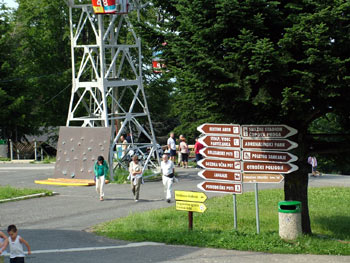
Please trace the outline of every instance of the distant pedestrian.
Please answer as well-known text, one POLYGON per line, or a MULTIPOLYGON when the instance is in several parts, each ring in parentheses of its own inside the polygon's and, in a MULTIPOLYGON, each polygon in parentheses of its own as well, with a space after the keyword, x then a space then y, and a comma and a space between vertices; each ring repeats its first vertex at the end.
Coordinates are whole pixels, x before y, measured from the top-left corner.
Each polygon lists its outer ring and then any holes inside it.
POLYGON ((135 202, 138 202, 139 198, 140 188, 142 181, 142 167, 139 162, 137 154, 132 157, 132 163, 131 161, 129 165, 130 179, 131 187, 135 202))
POLYGON ((96 182, 96 190, 99 195, 100 199, 100 201, 103 201, 104 199, 104 190, 105 180, 109 170, 107 162, 105 161, 103 156, 98 156, 98 158, 94 166, 94 170, 96 182))
POLYGON ((23 244, 27 247, 28 255, 32 254, 31 253, 31 249, 27 241, 22 238, 22 237, 18 235, 16 226, 14 225, 9 225, 7 231, 9 235, 9 238, 5 240, 5 244, 0 250, 0 255, 9 245, 10 251, 10 263, 24 263, 24 257, 25 257, 23 248, 23 244))
MULTIPOLYGON (((0 250, 4 248, 3 252, 6 248, 3 247, 5 246, 5 241, 7 240, 7 236, 2 232, 0 230, 0 250)), ((0 263, 4 263, 4 258, 5 257, 1 256, 2 253, 0 252, 0 263)))
POLYGON ((164 154, 162 158, 161 165, 162 181, 164 188, 166 202, 170 203, 171 202, 172 192, 172 186, 174 182, 175 174, 175 170, 174 163, 170 160, 169 159, 168 155, 164 154))
POLYGON ((317 160, 315 156, 311 156, 309 157, 308 158, 308 162, 311 166, 312 168, 312 176, 315 177, 317 175, 321 175, 320 172, 317 171, 317 160))
POLYGON ((187 168, 188 168, 188 162, 189 150, 188 145, 184 136, 181 141, 179 146, 182 157, 182 167, 187 168))
POLYGON ((125 139, 126 139, 127 143, 131 144, 132 142, 132 133, 128 133, 125 139))
POLYGON ((180 144, 182 141, 184 137, 185 136, 181 135, 179 137, 179 142, 178 153, 178 157, 177 161, 178 167, 180 167, 182 162, 182 154, 180 150, 180 144))
POLYGON ((126 155, 128 146, 128 142, 123 135, 121 137, 120 135, 120 140, 122 144, 122 158, 126 155))
POLYGON ((198 164, 199 161, 203 158, 201 154, 200 155, 200 150, 204 148, 204 144, 203 146, 198 140, 198 136, 195 140, 196 141, 194 147, 195 154, 196 158, 196 168, 201 168, 198 164))
POLYGON ((170 160, 175 164, 176 148, 176 144, 175 137, 174 133, 170 133, 170 136, 167 141, 167 144, 170 156, 170 160))

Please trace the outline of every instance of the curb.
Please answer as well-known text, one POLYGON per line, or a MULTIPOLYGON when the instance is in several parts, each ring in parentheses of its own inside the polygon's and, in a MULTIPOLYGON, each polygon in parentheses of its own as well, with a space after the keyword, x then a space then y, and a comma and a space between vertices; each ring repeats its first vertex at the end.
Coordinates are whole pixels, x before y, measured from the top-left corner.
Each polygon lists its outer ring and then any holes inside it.
POLYGON ((13 201, 23 200, 35 198, 39 197, 50 196, 58 195, 60 193, 56 192, 52 192, 52 194, 48 193, 41 193, 29 195, 12 198, 6 199, 2 199, 1 198, 0 203, 3 203, 13 201))

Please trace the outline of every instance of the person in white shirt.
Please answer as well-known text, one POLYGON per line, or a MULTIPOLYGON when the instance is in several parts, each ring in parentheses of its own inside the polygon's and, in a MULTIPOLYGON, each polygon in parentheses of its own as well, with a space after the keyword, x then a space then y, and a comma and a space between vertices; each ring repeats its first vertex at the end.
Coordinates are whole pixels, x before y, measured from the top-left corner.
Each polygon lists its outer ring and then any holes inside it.
POLYGON ((188 144, 186 142, 185 136, 184 138, 183 136, 179 145, 179 149, 181 153, 182 157, 182 159, 181 157, 183 165, 182 167, 187 168, 188 168, 188 154, 189 156, 188 144))
POLYGON ((135 202, 138 202, 139 198, 140 186, 142 182, 142 167, 139 162, 137 154, 132 157, 132 162, 130 162, 129 167, 130 176, 132 192, 134 196, 135 202))
POLYGON ((28 242, 18 235, 16 226, 14 225, 9 225, 7 231, 9 235, 9 238, 5 240, 5 244, 4 245, 0 250, 0 256, 2 253, 7 247, 9 244, 10 250, 10 263, 24 263, 24 257, 25 257, 23 248, 23 244, 27 247, 28 253, 29 256, 31 253, 31 249, 28 243, 28 242))
POLYGON ((174 133, 170 133, 170 136, 167 141, 167 145, 170 153, 170 160, 174 163, 175 163, 176 149, 176 144, 175 137, 174 133))
POLYGON ((122 158, 126 155, 128 146, 128 142, 123 135, 121 137, 120 135, 120 140, 122 143, 122 158))
POLYGON ((177 163, 179 168, 181 165, 182 159, 182 155, 180 145, 182 141, 184 138, 183 134, 182 136, 181 134, 179 137, 179 145, 178 152, 178 156, 177 163))
POLYGON ((162 158, 163 159, 161 162, 162 181, 164 186, 164 190, 166 199, 166 202, 170 203, 171 202, 172 192, 172 185, 174 181, 175 171, 174 164, 169 158, 167 154, 164 154, 162 158))

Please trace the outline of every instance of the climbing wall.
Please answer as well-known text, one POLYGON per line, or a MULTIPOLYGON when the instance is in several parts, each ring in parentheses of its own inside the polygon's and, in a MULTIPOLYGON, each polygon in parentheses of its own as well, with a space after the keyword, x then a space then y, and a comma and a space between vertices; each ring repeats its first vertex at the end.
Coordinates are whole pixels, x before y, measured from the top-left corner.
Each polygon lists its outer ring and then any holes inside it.
POLYGON ((108 161, 111 142, 111 127, 95 127, 91 128, 85 127, 60 127, 59 138, 57 146, 57 151, 54 177, 59 178, 92 179, 94 175, 93 166, 99 155, 103 156, 106 161, 108 161))

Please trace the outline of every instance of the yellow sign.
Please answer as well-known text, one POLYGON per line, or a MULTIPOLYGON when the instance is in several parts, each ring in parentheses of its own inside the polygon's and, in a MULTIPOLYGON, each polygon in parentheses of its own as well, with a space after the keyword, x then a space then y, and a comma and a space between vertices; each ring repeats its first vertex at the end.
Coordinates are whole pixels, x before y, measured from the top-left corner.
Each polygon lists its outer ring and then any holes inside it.
POLYGON ((207 207, 202 203, 191 202, 183 201, 176 201, 176 210, 189 211, 193 212, 197 212, 202 213, 206 211, 207 207))
POLYGON ((203 202, 207 200, 207 196, 203 193, 201 192, 183 191, 175 191, 175 200, 187 201, 194 202, 203 202))

